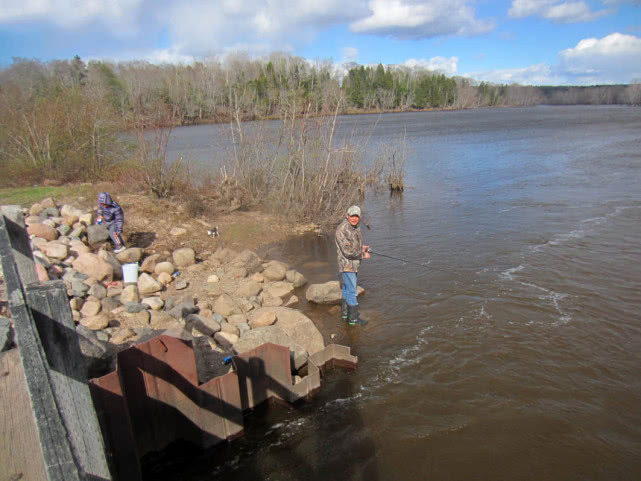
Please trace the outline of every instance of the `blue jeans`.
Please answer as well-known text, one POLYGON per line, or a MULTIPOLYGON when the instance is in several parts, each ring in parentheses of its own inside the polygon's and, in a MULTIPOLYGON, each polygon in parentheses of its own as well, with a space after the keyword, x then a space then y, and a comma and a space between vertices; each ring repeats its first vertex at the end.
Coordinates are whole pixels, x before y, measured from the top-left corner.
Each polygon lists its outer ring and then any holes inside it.
POLYGON ((353 272, 341 272, 342 286, 342 298, 345 299, 348 305, 353 306, 358 304, 357 297, 357 273, 353 272))

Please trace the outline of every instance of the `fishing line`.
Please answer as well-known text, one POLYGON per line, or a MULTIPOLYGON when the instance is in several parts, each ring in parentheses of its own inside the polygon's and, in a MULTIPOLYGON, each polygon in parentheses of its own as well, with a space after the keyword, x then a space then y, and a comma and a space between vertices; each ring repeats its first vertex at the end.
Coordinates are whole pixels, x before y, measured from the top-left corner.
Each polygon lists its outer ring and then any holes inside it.
POLYGON ((374 251, 370 248, 368 252, 379 256, 395 260, 414 265, 431 269, 439 270, 443 270, 431 267, 427 265, 430 261, 424 263, 420 263, 412 261, 398 257, 393 256, 374 251))

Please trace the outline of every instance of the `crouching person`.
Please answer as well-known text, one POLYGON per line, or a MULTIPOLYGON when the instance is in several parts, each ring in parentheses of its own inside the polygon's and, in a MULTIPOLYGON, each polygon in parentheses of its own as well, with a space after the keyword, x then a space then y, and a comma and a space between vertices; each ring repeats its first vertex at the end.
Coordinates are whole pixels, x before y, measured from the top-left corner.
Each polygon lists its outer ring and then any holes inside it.
POLYGON ((341 276, 342 294, 341 304, 342 308, 342 318, 347 321, 349 325, 364 326, 368 321, 360 318, 357 297, 357 275, 361 259, 370 259, 369 246, 363 244, 359 223, 360 223, 361 210, 358 206, 354 205, 347 210, 345 217, 337 228, 335 238, 337 249, 338 265, 341 276))
POLYGON ((108 192, 101 192, 98 197, 97 223, 104 223, 108 229, 110 237, 114 245, 114 253, 122 252, 126 247, 122 235, 124 224, 124 212, 120 205, 113 200, 108 192))

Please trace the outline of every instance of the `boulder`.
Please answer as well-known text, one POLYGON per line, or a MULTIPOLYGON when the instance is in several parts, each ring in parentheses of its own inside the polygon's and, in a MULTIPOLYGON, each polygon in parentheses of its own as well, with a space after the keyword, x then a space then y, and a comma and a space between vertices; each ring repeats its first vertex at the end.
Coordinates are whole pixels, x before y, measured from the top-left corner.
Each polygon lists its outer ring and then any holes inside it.
POLYGON ((260 283, 250 280, 246 280, 248 281, 241 282, 239 286, 233 294, 237 297, 242 297, 247 298, 251 297, 256 296, 262 291, 262 287, 260 283))
POLYGON ((68 254, 69 254, 69 250, 68 246, 60 242, 50 242, 44 246, 44 252, 47 257, 60 260, 67 258, 68 254))
POLYGON ((107 262, 96 255, 91 253, 84 253, 79 255, 77 259, 73 261, 72 265, 74 269, 85 274, 90 277, 92 277, 100 282, 106 281, 110 283, 113 279, 113 267, 107 262))
POLYGON ((175 271, 175 267, 173 263, 166 261, 164 262, 157 263, 154 269, 154 273, 158 275, 162 273, 166 273, 170 275, 175 271))
POLYGON ((80 311, 83 317, 92 317, 97 315, 101 310, 101 303, 93 301, 89 301, 84 303, 80 311))
POLYGON ((86 229, 87 235, 87 240, 90 245, 98 244, 98 243, 106 241, 110 239, 109 232, 106 226, 102 224, 96 224, 94 225, 87 225, 86 229))
POLYGON ((145 310, 143 311, 131 313, 126 311, 121 314, 122 316, 125 327, 134 328, 144 328, 149 327, 150 323, 150 315, 149 311, 145 310))
MULTIPOLYGON (((340 304, 342 295, 341 289, 339 281, 330 281, 320 284, 311 284, 307 289, 305 294, 307 301, 318 304, 340 304)), ((361 295, 365 290, 359 286, 357 289, 357 295, 361 295)))
POLYGON ((116 257, 121 264, 132 263, 137 263, 142 257, 143 249, 136 247, 130 247, 121 252, 116 255, 116 257))
POLYGON ((249 322, 249 326, 252 328, 266 327, 272 325, 276 322, 276 314, 271 310, 261 310, 261 312, 257 312, 251 316, 253 319, 249 322))
POLYGON ((146 272, 151 274, 155 272, 155 268, 157 263, 160 258, 160 254, 152 254, 144 259, 141 265, 141 271, 146 272))
POLYGON ((105 314, 101 312, 101 313, 91 317, 85 317, 80 320, 80 324, 86 327, 91 330, 101 330, 106 328, 109 324, 109 317, 105 314))
POLYGON ((158 276, 158 281, 164 286, 166 286, 172 282, 173 278, 171 275, 165 272, 161 272, 158 276))
POLYGON ((312 321, 300 311, 285 307, 263 307, 252 312, 248 317, 250 322, 250 327, 253 320, 259 318, 269 312, 274 314, 277 320, 274 325, 284 331, 291 339, 305 348, 310 355, 322 350, 325 347, 323 337, 312 321))
POLYGON ((231 265, 244 267, 250 275, 251 274, 257 272, 261 272, 263 269, 262 263, 262 259, 254 252, 250 250, 246 249, 231 260, 231 265))
POLYGON ((241 279, 246 277, 247 275, 247 270, 245 267, 241 266, 230 266, 226 271, 226 275, 231 279, 241 279))
POLYGON ((40 204, 43 209, 51 208, 55 208, 57 211, 57 205, 55 201, 52 197, 48 197, 41 201, 40 204))
POLYGON ((213 305, 213 310, 218 313, 224 316, 229 316, 233 314, 240 314, 241 312, 234 299, 230 295, 226 294, 223 294, 217 298, 213 305))
POLYGON ((32 216, 39 216, 39 215, 44 209, 41 204, 37 203, 35 203, 30 207, 29 211, 29 215, 32 216))
POLYGON ((163 284, 154 278, 150 275, 146 273, 143 273, 139 276, 137 284, 140 295, 146 296, 146 295, 161 291, 163 288, 163 284))
POLYGON ((273 297, 279 297, 281 298, 292 294, 294 290, 294 286, 290 282, 284 281, 279 281, 264 285, 263 289, 268 296, 273 297))
POLYGON ((59 235, 59 233, 55 228, 45 224, 41 223, 35 223, 27 226, 27 233, 34 236, 43 238, 49 241, 53 241, 57 239, 59 235))
POLYGON ((130 328, 122 328, 115 332, 110 341, 111 343, 116 344, 122 344, 136 337, 136 332, 130 328))
POLYGON ((155 311, 158 311, 162 309, 164 305, 164 301, 159 297, 155 296, 151 297, 142 298, 141 303, 146 305, 151 309, 155 311))
POLYGON ((295 288, 299 288, 303 286, 307 283, 307 279, 299 272, 294 270, 288 270, 285 277, 288 282, 292 283, 295 288))
POLYGON ((265 279, 271 281, 281 281, 285 278, 288 267, 287 265, 281 262, 277 261, 270 261, 269 263, 265 264, 265 268, 262 273, 265 279))
POLYGON ((307 362, 308 353, 304 347, 297 343, 292 339, 281 329, 275 325, 270 326, 261 327, 245 332, 241 338, 233 345, 233 349, 237 354, 241 354, 268 342, 289 348, 293 360, 294 367, 298 369, 307 362))
POLYGON ((102 310, 104 312, 110 312, 119 307, 120 303, 116 297, 106 297, 101 300, 102 310))
POLYGON ((193 249, 187 247, 175 250, 172 254, 172 256, 174 263, 177 267, 186 267, 195 264, 195 253, 193 249))
POLYGON ((136 285, 129 285, 125 286, 120 295, 120 303, 125 304, 132 302, 138 302, 139 298, 138 290, 136 285))
POLYGON ((164 311, 151 311, 150 316, 150 324, 153 329, 168 329, 180 326, 182 327, 170 314, 164 311))
POLYGON ((107 295, 107 291, 106 287, 101 284, 97 283, 90 287, 88 294, 100 300, 106 297, 107 295))

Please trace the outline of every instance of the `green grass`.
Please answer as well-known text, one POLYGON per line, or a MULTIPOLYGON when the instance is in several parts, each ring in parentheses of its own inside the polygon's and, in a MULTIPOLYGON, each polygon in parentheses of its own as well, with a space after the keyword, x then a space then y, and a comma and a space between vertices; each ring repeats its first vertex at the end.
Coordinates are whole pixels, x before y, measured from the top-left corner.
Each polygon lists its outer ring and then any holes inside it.
POLYGON ((60 202, 64 199, 81 196, 86 196, 92 194, 92 186, 85 184, 80 184, 76 185, 50 186, 39 186, 20 188, 6 188, 0 189, 0 204, 5 205, 20 205, 24 207, 29 206, 46 198, 51 197, 60 202))

